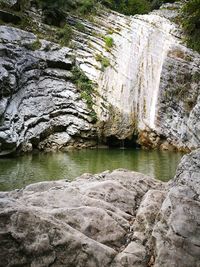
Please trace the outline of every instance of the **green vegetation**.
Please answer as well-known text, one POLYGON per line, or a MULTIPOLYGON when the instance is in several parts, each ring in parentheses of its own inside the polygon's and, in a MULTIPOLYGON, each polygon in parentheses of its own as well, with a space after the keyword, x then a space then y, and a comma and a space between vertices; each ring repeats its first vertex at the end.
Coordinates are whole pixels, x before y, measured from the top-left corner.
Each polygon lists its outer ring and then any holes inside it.
MULTIPOLYGON (((69 12, 73 13, 77 15, 89 16, 91 14, 95 14, 104 6, 108 8, 112 9, 118 12, 128 15, 142 14, 147 13, 153 9, 158 7, 162 4, 166 2, 175 2, 175 0, 36 0, 31 2, 30 0, 20 0, 16 8, 21 11, 25 10, 31 6, 29 5, 34 5, 38 8, 42 8, 45 14, 47 21, 54 21, 57 25, 63 20, 63 15, 65 12, 69 12)), ((8 6, 4 2, 0 2, 0 7, 4 8, 8 6)))
POLYGON ((94 0, 80 0, 76 1, 70 0, 37 0, 39 5, 44 9, 52 9, 54 10, 59 9, 65 11, 70 11, 79 14, 85 15, 90 13, 94 13, 96 8, 96 5, 98 1, 94 0))
POLYGON ((189 47, 199 52, 200 52, 200 0, 190 0, 183 6, 182 11, 182 25, 187 35, 186 40, 189 47))
POLYGON ((93 14, 97 13, 99 9, 103 5, 108 8, 112 9, 118 12, 128 15, 143 14, 147 13, 153 9, 155 8, 159 8, 163 3, 170 2, 175 2, 175 0, 78 0, 74 1, 70 0, 37 0, 38 3, 43 9, 48 10, 54 10, 58 9, 64 11, 69 11, 79 15, 87 16, 92 13, 93 14))
POLYGON ((101 63, 101 70, 104 71, 106 67, 107 68, 109 65, 110 67, 110 62, 108 58, 105 57, 100 54, 97 54, 95 58, 96 60, 97 61, 101 63))
POLYGON ((127 15, 142 14, 149 12, 151 8, 150 9, 150 4, 148 0, 123 0, 119 1, 115 0, 107 0, 103 1, 103 4, 112 9, 114 9, 114 10, 127 15))
POLYGON ((73 32, 71 26, 67 24, 62 28, 60 30, 59 28, 56 34, 58 40, 60 44, 60 45, 64 46, 68 46, 68 45, 71 40, 73 36, 73 32))
POLYGON ((85 31, 86 33, 86 28, 85 27, 81 22, 77 22, 75 25, 75 28, 79 31, 84 33, 85 31))
POLYGON ((110 8, 118 12, 128 15, 143 14, 147 13, 156 8, 158 8, 164 3, 172 3, 176 1, 174 0, 105 0, 101 1, 101 3, 110 8))
POLYGON ((95 2, 97 1, 93 0, 81 0, 77 7, 78 14, 79 13, 85 15, 89 13, 91 13, 95 12, 95 2))
MULTIPOLYGON (((160 7, 160 5, 167 2, 169 3, 175 2, 175 0, 75 0, 37 0, 33 1, 27 0, 21 0, 11 11, 7 3, 0 0, 0 6, 2 9, 12 13, 21 19, 17 26, 25 30, 31 31, 41 38, 44 38, 48 40, 58 42, 62 45, 68 45, 73 36, 72 26, 66 23, 67 12, 80 16, 83 16, 91 19, 93 14, 95 14, 104 6, 106 7, 127 15, 142 14, 146 13, 152 10, 152 9, 160 7), (37 24, 27 15, 25 11, 30 8, 31 4, 38 8, 42 8, 44 17, 44 22, 55 27, 45 33, 40 31, 37 24)), ((181 23, 186 34, 186 40, 189 47, 199 52, 200 52, 200 0, 187 0, 182 8, 181 23)), ((113 29, 109 29, 107 34, 108 36, 103 37, 105 42, 105 47, 107 51, 110 51, 114 44, 113 39, 109 35, 113 33, 113 29)), ((81 22, 77 22, 74 26, 78 31, 85 32, 85 27, 81 22)), ((10 23, 2 18, 1 18, 0 24, 10 23)), ((37 43, 33 45, 33 49, 37 49, 38 45, 37 43)), ((15 26, 15 22, 10 21, 11 25, 15 26)))
POLYGON ((94 123, 97 119, 97 116, 93 108, 94 103, 92 98, 92 94, 94 94, 94 85, 91 80, 87 77, 81 69, 77 67, 74 67, 72 70, 73 77, 72 78, 73 81, 76 85, 78 90, 79 90, 81 97, 81 98, 85 100, 90 111, 90 115, 92 118, 94 123))
POLYGON ((112 48, 114 44, 114 42, 113 38, 109 36, 106 36, 104 37, 105 45, 106 50, 110 50, 110 48, 112 48))
POLYGON ((33 51, 40 49, 42 45, 40 41, 38 40, 40 39, 36 39, 33 43, 29 44, 26 45, 26 48, 29 49, 33 51))

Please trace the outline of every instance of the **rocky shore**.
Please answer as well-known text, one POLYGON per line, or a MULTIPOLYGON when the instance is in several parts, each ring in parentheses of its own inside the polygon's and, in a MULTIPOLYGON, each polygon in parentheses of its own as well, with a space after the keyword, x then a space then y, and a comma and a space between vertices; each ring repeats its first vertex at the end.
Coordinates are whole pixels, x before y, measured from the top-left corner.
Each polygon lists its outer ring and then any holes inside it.
POLYGON ((46 266, 93 267, 102 267, 106 266, 117 267, 147 267, 151 266, 160 267, 200 267, 200 149, 188 155, 184 156, 178 168, 174 179, 168 183, 163 183, 142 174, 120 169, 112 172, 106 171, 97 175, 85 174, 71 182, 66 181, 44 182, 30 185, 22 189, 9 192, 0 192, 0 266, 23 266, 42 267, 46 266))

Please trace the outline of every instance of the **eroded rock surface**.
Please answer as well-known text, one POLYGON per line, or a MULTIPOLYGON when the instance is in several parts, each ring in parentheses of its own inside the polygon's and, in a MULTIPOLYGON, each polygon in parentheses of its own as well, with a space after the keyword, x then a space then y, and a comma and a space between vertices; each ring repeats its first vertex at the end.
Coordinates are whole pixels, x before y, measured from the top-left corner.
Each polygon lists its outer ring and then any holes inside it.
POLYGON ((166 267, 171 266, 189 267, 188 266, 200 267, 200 183, 200 167, 199 163, 200 157, 200 149, 183 158, 181 163, 178 168, 172 185, 163 203, 153 231, 153 237, 155 238, 156 252, 156 257, 155 266, 158 267, 162 266, 166 267))
POLYGON ((0 45, 0 54, 1 58, 0 67, 0 116, 1 120, 0 125, 0 151, 6 153, 16 149, 18 147, 25 151, 29 151, 36 147, 42 149, 46 149, 61 148, 67 145, 76 143, 81 144, 84 140, 86 146, 88 141, 92 145, 94 138, 94 131, 91 116, 86 104, 81 98, 80 94, 72 81, 72 75, 71 70, 73 66, 73 62, 71 58, 71 49, 42 40, 39 41, 34 34, 10 27, 4 26, 0 26, 0 34, 1 38, 0 45))
POLYGON ((163 188, 162 184, 142 174, 120 170, 111 173, 107 172, 97 175, 84 175, 75 181, 70 183, 64 181, 50 182, 45 182, 31 185, 22 190, 5 193, 1 193, 0 199, 1 211, 1 228, 0 237, 1 241, 0 258, 3 266, 25 265, 40 266, 100 266, 110 266, 116 255, 127 246, 130 241, 130 228, 143 195, 150 189, 163 188))
POLYGON ((188 151, 199 147, 200 143, 199 104, 200 91, 200 55, 184 46, 184 36, 179 26, 174 22, 177 18, 180 7, 179 3, 165 5, 158 10, 146 15, 139 15, 132 17, 123 16, 116 13, 102 14, 95 18, 95 23, 88 22, 83 25, 90 30, 90 34, 80 34, 76 42, 77 60, 84 71, 90 78, 98 83, 99 96, 96 100, 96 111, 101 122, 101 134, 109 141, 109 137, 113 137, 119 140, 132 139, 135 132, 139 133, 138 141, 144 148, 176 149, 188 151), (106 49, 103 37, 108 36, 113 38, 113 48, 106 49), (100 58, 109 60, 109 66, 103 69, 100 58), (92 35, 91 28, 95 30, 96 36, 92 35), (89 42, 85 42, 86 38, 89 42))
MULTIPOLYGON (((71 145, 90 146, 95 144, 97 137, 106 144, 120 145, 121 140, 125 140, 127 145, 138 143, 144 148, 176 149, 189 151, 198 148, 200 144, 199 106, 200 64, 200 55, 187 48, 183 43, 184 36, 179 27, 174 23, 180 9, 180 4, 165 5, 160 9, 147 15, 127 16, 103 10, 91 21, 71 16, 66 18, 73 32, 73 38, 71 42, 71 48, 62 47, 57 44, 38 39, 34 34, 10 27, 0 26, 0 55, 1 59, 0 72, 0 149, 3 155, 17 149, 25 151, 29 151, 35 148, 49 150, 58 149, 71 145), (74 64, 74 58, 79 67, 95 85, 95 94, 88 100, 94 102, 93 108, 98 115, 94 117, 98 122, 96 132, 92 120, 91 113, 72 80, 71 68, 74 64), (111 38, 113 46, 107 47, 106 38, 111 38), (82 30, 78 29, 76 25, 82 25, 82 30)), ((33 5, 28 7, 27 13, 36 27, 46 39, 50 31, 53 36, 58 30, 44 23, 42 12, 33 5)), ((11 15, 13 6, 16 1, 10 1, 11 15)))
POLYGON ((54 182, 44 182, 30 185, 23 189, 10 192, 0 193, 0 258, 2 266, 81 266, 94 267, 98 266, 127 267, 145 267, 149 266, 164 267, 174 266, 187 267, 200 267, 200 201, 199 192, 200 168, 199 164, 200 150, 184 157, 178 168, 177 173, 173 181, 167 184, 162 183, 142 174, 123 170, 107 171, 97 175, 85 174, 71 183, 63 180, 54 182))

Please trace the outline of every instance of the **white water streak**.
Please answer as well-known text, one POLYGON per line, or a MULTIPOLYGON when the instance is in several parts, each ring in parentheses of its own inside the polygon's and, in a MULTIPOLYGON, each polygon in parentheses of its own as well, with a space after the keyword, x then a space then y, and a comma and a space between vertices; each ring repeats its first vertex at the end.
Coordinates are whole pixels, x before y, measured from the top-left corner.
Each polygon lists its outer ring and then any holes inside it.
MULTIPOLYGON (((150 14, 133 17, 126 21, 122 21, 121 24, 126 23, 130 23, 119 34, 114 35, 115 49, 113 49, 114 57, 113 68, 108 68, 104 73, 100 81, 101 94, 106 96, 108 102, 119 109, 124 114, 128 114, 137 118, 138 126, 140 130, 147 127, 153 129, 155 128, 157 100, 158 100, 159 88, 162 67, 170 46, 175 40, 171 33, 174 27, 168 20, 157 15, 150 14)), ((126 20, 122 16, 121 20, 126 20)))

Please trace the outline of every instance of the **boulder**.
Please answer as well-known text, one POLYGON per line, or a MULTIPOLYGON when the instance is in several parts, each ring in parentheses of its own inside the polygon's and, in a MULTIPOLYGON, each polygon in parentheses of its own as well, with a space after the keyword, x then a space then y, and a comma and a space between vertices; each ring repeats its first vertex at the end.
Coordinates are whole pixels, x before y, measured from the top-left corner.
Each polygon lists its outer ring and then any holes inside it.
POLYGON ((97 175, 84 175, 75 181, 70 183, 63 180, 54 182, 44 182, 28 186, 23 189, 0 194, 0 222, 1 226, 0 237, 1 241, 0 246, 0 259, 3 266, 27 265, 36 266, 86 266, 90 267, 99 266, 110 266, 116 255, 128 245, 123 254, 119 254, 115 261, 121 263, 124 254, 129 253, 129 250, 136 249, 135 255, 130 259, 130 263, 136 262, 134 257, 144 257, 145 251, 139 244, 130 243, 129 239, 130 227, 139 204, 144 194, 150 189, 160 189, 164 186, 159 182, 147 176, 137 173, 121 170, 117 170, 112 172, 107 172, 97 175))
POLYGON ((9 192, 0 192, 0 261, 2 266, 50 266, 125 267, 145 267, 149 266, 164 267, 174 266, 187 267, 191 266, 200 267, 200 198, 199 193, 200 167, 199 163, 200 155, 200 149, 188 155, 184 156, 177 170, 175 178, 166 184, 142 174, 121 169, 110 172, 106 171, 96 175, 84 174, 72 182, 63 180, 52 182, 43 182, 30 185, 22 189, 9 192))
POLYGON ((156 258, 155 265, 157 267, 164 266, 162 267, 175 266, 187 267, 189 266, 200 267, 200 149, 188 155, 184 156, 177 170, 177 172, 170 189, 163 203, 158 216, 157 221, 152 234, 155 239, 155 247, 156 245, 155 254, 156 258))

